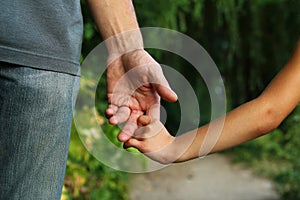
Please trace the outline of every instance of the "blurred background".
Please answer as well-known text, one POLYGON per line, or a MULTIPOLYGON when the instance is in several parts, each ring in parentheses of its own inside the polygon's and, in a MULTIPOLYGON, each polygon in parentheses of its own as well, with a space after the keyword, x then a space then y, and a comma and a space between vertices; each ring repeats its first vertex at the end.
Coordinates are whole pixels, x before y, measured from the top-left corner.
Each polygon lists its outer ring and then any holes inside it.
MULTIPOLYGON (((224 80, 227 98, 227 110, 229 111, 243 103, 257 97, 285 64, 288 60, 300 35, 300 0, 162 0, 158 1, 142 0, 133 0, 140 27, 162 27, 179 31, 191 37, 204 47, 213 59, 218 67, 224 80)), ((250 170, 258 176, 266 177, 275 183, 276 190, 282 199, 293 200, 300 198, 300 106, 275 130, 270 134, 221 153, 230 158, 231 162, 246 166, 250 170)), ((107 200, 116 199, 125 200, 130 198, 128 181, 132 178, 129 174, 116 171, 102 164, 90 155, 83 146, 74 128, 73 127, 62 199, 72 199, 76 200, 95 199, 107 200)), ((192 66, 183 59, 171 53, 153 49, 147 49, 158 62, 172 67, 184 75, 193 87, 200 103, 201 121, 199 125, 209 122, 211 115, 209 93, 200 75, 196 73, 192 66)), ((82 8, 84 19, 84 31, 82 55, 82 60, 97 45, 103 40, 97 31, 85 2, 82 0, 82 8)), ((123 146, 116 139, 119 129, 108 124, 103 115, 105 109, 107 105, 105 86, 97 91, 97 100, 96 105, 99 112, 99 120, 105 124, 107 136, 118 146, 123 146)), ((170 103, 162 102, 168 114, 166 125, 170 132, 176 132, 180 121, 179 103, 170 103)), ((101 78, 100 84, 105 84, 105 78, 101 78)))

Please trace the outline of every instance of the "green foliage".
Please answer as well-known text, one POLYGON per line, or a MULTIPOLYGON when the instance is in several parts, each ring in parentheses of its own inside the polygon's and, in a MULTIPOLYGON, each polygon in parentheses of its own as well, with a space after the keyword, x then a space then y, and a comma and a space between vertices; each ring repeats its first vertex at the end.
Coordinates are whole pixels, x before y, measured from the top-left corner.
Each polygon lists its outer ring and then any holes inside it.
MULTIPOLYGON (((239 0, 165 1, 156 4, 151 1, 140 1, 136 0, 135 5, 139 21, 141 26, 159 26, 178 30, 183 32, 195 39, 210 53, 220 70, 225 81, 229 108, 233 108, 259 95, 278 71, 282 68, 289 58, 300 33, 300 0, 255 0, 251 1, 239 0)), ((300 125, 296 120, 299 116, 299 107, 283 124, 280 128, 270 134, 237 148, 235 152, 235 159, 249 163, 260 173, 273 178, 278 185, 278 189, 284 199, 299 199, 300 184, 299 173, 299 160, 300 155, 299 148, 299 140, 300 125)), ((193 86, 200 102, 202 123, 209 121, 210 109, 209 97, 204 84, 201 80, 186 62, 167 52, 155 51, 154 55, 159 62, 173 67, 186 77, 193 86)), ((174 105, 163 102, 168 114, 167 128, 176 132, 179 122, 180 114, 174 105)))
POLYGON ((154 3, 153 1, 145 1, 135 0, 134 3, 139 23, 140 21, 141 26, 154 27, 161 27, 168 28, 185 32, 187 28, 187 17, 186 13, 193 13, 194 16, 201 16, 203 0, 165 0, 158 3, 154 3))
POLYGON ((91 199, 111 200, 112 199, 128 199, 127 192, 128 187, 127 180, 127 174, 122 172, 116 171, 104 165, 97 160, 91 155, 87 151, 83 145, 73 125, 71 137, 71 141, 70 146, 67 164, 67 170, 65 180, 64 193, 63 198, 66 199, 82 200, 91 199))
POLYGON ((101 37, 99 34, 95 25, 90 11, 85 0, 81 0, 82 13, 84 21, 84 28, 82 49, 82 57, 84 57, 97 45, 102 41, 101 37))
MULTIPOLYGON (((294 0, 164 0, 160 1, 140 0, 134 0, 138 20, 141 27, 162 27, 181 31, 198 41, 211 55, 221 72, 226 85, 227 101, 230 109, 255 97, 260 94, 274 76, 286 62, 289 57, 300 32, 300 0, 294 0)), ((298 108, 280 127, 272 133, 236 148, 235 153, 235 160, 246 162, 259 173, 273 178, 278 185, 278 189, 284 199, 300 199, 300 174, 299 151, 300 139, 297 135, 300 131, 299 121, 300 113, 298 108)), ((65 199, 126 199, 127 187, 125 183, 127 178, 126 174, 114 171, 100 163, 86 152, 74 130, 73 129, 67 171, 65 194, 65 199)), ((201 117, 201 124, 208 122, 210 118, 210 104, 209 95, 203 81, 186 61, 170 53, 152 49, 150 51, 159 62, 173 67, 186 77, 193 87, 200 103, 201 117)), ((98 33, 86 4, 82 0, 82 8, 84 19, 84 29, 82 53, 82 60, 93 48, 102 41, 98 33)), ((180 122, 179 105, 162 102, 168 113, 167 128, 175 132, 180 122)), ((105 90, 97 90, 97 97, 96 106, 101 118, 106 107, 105 90)), ((119 129, 104 123, 107 137, 118 146, 123 145, 115 139, 119 129)), ((82 82, 88 91, 90 82, 82 82)), ((105 78, 99 84, 105 84, 105 78)))

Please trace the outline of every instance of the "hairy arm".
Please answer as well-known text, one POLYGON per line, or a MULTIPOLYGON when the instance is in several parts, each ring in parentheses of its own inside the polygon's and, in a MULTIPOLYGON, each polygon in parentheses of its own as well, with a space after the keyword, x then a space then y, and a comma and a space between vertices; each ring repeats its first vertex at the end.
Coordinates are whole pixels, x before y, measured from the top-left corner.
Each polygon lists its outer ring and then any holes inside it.
MULTIPOLYGON (((138 34, 134 36, 136 40, 142 41, 141 36, 137 37, 139 34, 139 26, 136 17, 133 5, 131 0, 124 0, 120 1, 112 0, 86 0, 89 6, 93 16, 95 22, 104 40, 105 40, 120 33, 127 32, 127 31, 136 30, 138 34)), ((107 48, 117 48, 121 51, 126 49, 124 48, 128 48, 129 43, 134 41, 129 41, 124 38, 120 38, 120 39, 107 48)), ((144 48, 141 45, 140 48, 144 48)), ((139 44, 142 45, 142 43, 139 44)))
POLYGON ((111 124, 118 124, 126 122, 117 138, 123 142, 127 141, 137 128, 137 118, 144 113, 151 116, 152 118, 159 119, 160 97, 169 101, 176 101, 177 97, 170 87, 159 64, 144 50, 142 37, 136 17, 133 5, 131 0, 87 0, 89 6, 92 12, 96 24, 104 39, 109 53, 107 63, 107 87, 108 107, 106 110, 106 114, 111 124))

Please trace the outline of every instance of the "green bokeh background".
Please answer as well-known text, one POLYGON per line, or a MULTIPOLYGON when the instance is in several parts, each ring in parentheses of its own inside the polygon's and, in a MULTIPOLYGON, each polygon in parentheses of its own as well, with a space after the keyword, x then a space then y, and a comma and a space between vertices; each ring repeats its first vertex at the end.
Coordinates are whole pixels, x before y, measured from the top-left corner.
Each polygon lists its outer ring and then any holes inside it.
MULTIPOLYGON (((154 1, 146 0, 133 0, 138 20, 141 27, 162 27, 177 30, 188 35, 200 43, 208 52, 216 63, 221 73, 225 83, 227 98, 227 109, 231 110, 241 104, 258 96, 284 65, 290 56, 294 46, 300 35, 300 0, 294 0, 158 0, 154 1)), ((225 152, 231 155, 234 162, 244 163, 250 169, 261 176, 265 176, 275 181, 278 190, 283 199, 300 200, 300 109, 299 106, 277 129, 270 134, 225 152)), ((116 171, 105 166, 91 156, 83 146, 74 127, 72 133, 64 189, 62 199, 99 199, 103 200, 120 199, 128 199, 128 174, 116 171)), ((161 63, 173 67, 186 77, 193 87, 200 103, 201 117, 201 125, 210 121, 210 105, 209 94, 203 81, 186 61, 176 55, 170 53, 153 49, 147 50, 161 63)), ((84 19, 84 29, 82 59, 97 45, 103 40, 97 31, 85 2, 82 0, 82 8, 84 19)), ((179 104, 162 102, 168 113, 167 127, 171 132, 177 130, 180 120, 179 104)), ((106 90, 97 90, 97 108, 101 117, 107 105, 105 94, 106 90)), ((106 124, 106 133, 113 142, 121 146, 116 139, 119 129, 106 124)), ((100 82, 105 85, 105 78, 100 82)))

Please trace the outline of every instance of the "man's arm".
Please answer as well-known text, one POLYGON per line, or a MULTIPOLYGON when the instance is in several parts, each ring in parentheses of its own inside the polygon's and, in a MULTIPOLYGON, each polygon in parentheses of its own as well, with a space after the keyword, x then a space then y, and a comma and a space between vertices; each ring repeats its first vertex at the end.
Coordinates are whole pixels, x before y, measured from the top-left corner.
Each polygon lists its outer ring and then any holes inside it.
POLYGON ((131 0, 124 0, 120 1, 112 0, 86 0, 89 6, 93 16, 95 22, 104 40, 111 38, 110 40, 106 41, 106 44, 110 55, 113 53, 118 53, 122 54, 130 51, 136 49, 143 49, 143 44, 142 37, 139 30, 139 26, 136 17, 133 5, 131 0), (131 34, 120 34, 128 32, 129 30, 131 34))
POLYGON ((177 97, 170 87, 164 76, 160 66, 147 52, 143 50, 143 41, 135 14, 133 5, 131 0, 124 0, 120 1, 112 0, 87 0, 89 6, 94 17, 94 20, 104 39, 108 50, 109 55, 107 63, 107 90, 108 101, 109 105, 106 114, 111 124, 119 124, 126 121, 127 122, 118 137, 120 141, 127 141, 137 128, 137 118, 144 113, 146 113, 154 118, 159 119, 160 97, 169 101, 176 101, 177 97), (131 71, 130 78, 127 74, 131 71))

